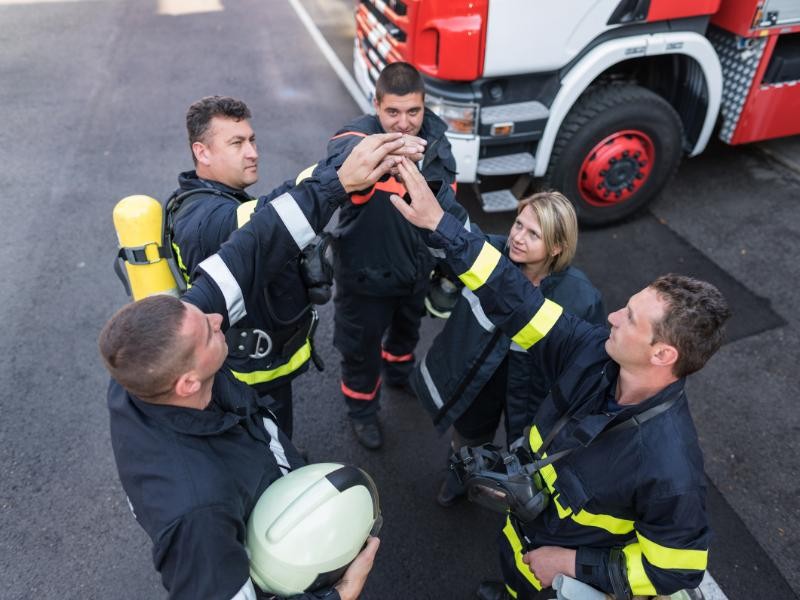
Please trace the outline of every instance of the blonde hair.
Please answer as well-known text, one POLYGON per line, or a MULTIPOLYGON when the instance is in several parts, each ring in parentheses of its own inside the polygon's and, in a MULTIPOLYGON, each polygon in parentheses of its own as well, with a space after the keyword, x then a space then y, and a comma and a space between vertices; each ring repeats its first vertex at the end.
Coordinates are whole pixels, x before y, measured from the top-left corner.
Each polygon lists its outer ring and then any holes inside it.
POLYGON ((517 214, 521 213, 526 207, 530 207, 536 216, 541 228, 542 238, 550 258, 548 268, 549 272, 558 272, 567 268, 571 263, 575 255, 577 247, 578 228, 576 214, 570 201, 558 191, 549 190, 533 194, 520 200, 517 210, 517 214), (556 249, 560 249, 559 253, 552 257, 552 252, 556 249))

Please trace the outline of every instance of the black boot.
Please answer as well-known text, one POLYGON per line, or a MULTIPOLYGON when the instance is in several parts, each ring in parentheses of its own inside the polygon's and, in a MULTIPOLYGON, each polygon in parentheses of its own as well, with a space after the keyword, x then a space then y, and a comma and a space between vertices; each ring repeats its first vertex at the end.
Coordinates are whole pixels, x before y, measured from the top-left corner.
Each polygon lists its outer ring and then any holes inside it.
POLYGON ((512 600, 512 596, 508 593, 504 583, 496 581, 484 581, 478 586, 476 595, 479 600, 512 600))
POLYGON ((377 417, 366 420, 361 420, 351 419, 351 425, 357 441, 363 446, 369 449, 373 450, 381 448, 383 441, 382 432, 377 417))

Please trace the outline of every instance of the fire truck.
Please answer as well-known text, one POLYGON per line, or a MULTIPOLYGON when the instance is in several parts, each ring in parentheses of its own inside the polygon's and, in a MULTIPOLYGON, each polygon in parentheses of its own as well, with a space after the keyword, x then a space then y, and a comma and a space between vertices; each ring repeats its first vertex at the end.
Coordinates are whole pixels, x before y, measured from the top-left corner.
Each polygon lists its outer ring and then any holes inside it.
POLYGON ((741 144, 800 133, 800 0, 356 0, 355 76, 363 92, 371 99, 379 72, 389 62, 406 61, 416 66, 426 81, 426 105, 449 124, 448 134, 458 166, 458 182, 474 185, 485 211, 512 210, 519 195, 537 184, 558 189, 573 201, 582 224, 600 225, 616 221, 642 208, 663 189, 685 155, 694 156, 704 151, 714 131, 727 144, 741 144))

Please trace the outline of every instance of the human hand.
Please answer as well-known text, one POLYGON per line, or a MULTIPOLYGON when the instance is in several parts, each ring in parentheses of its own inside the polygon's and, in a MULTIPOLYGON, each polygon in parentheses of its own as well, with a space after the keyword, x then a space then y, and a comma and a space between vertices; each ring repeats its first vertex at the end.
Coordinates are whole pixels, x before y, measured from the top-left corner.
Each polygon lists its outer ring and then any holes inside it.
POLYGON ((421 160, 424 156, 425 147, 426 147, 428 141, 420 137, 407 134, 402 134, 403 145, 391 154, 398 157, 407 157, 415 163, 421 160))
POLYGON ((405 145, 401 133, 388 133, 371 135, 364 138, 353 149, 338 171, 338 177, 345 190, 349 193, 366 189, 370 187, 402 159, 392 154, 405 145))
POLYGON ((367 577, 373 565, 375 556, 381 540, 376 537, 369 537, 365 548, 360 552, 349 566, 340 580, 334 587, 339 593, 341 600, 356 600, 359 596, 366 582, 367 577))
POLYGON ((575 578, 575 570, 576 550, 552 546, 542 546, 523 555, 523 562, 527 564, 530 570, 536 577, 544 587, 550 587, 555 576, 560 573, 575 578))
POLYGON ((423 229, 435 230, 444 213, 424 178, 413 163, 405 157, 397 166, 412 202, 408 205, 401 197, 395 194, 390 196, 390 200, 398 211, 412 224, 423 229))

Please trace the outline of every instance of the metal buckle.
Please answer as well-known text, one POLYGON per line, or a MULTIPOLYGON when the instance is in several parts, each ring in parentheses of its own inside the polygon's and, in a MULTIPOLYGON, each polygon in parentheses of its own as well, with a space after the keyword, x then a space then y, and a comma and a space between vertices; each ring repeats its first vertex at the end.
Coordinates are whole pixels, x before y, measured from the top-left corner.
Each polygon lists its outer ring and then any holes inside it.
POLYGON ((253 329, 252 332, 257 338, 255 344, 255 349, 253 353, 249 355, 250 358, 259 359, 266 357, 271 353, 273 345, 272 339, 265 331, 258 329, 253 329), (266 341, 266 349, 261 350, 262 341, 266 341))

